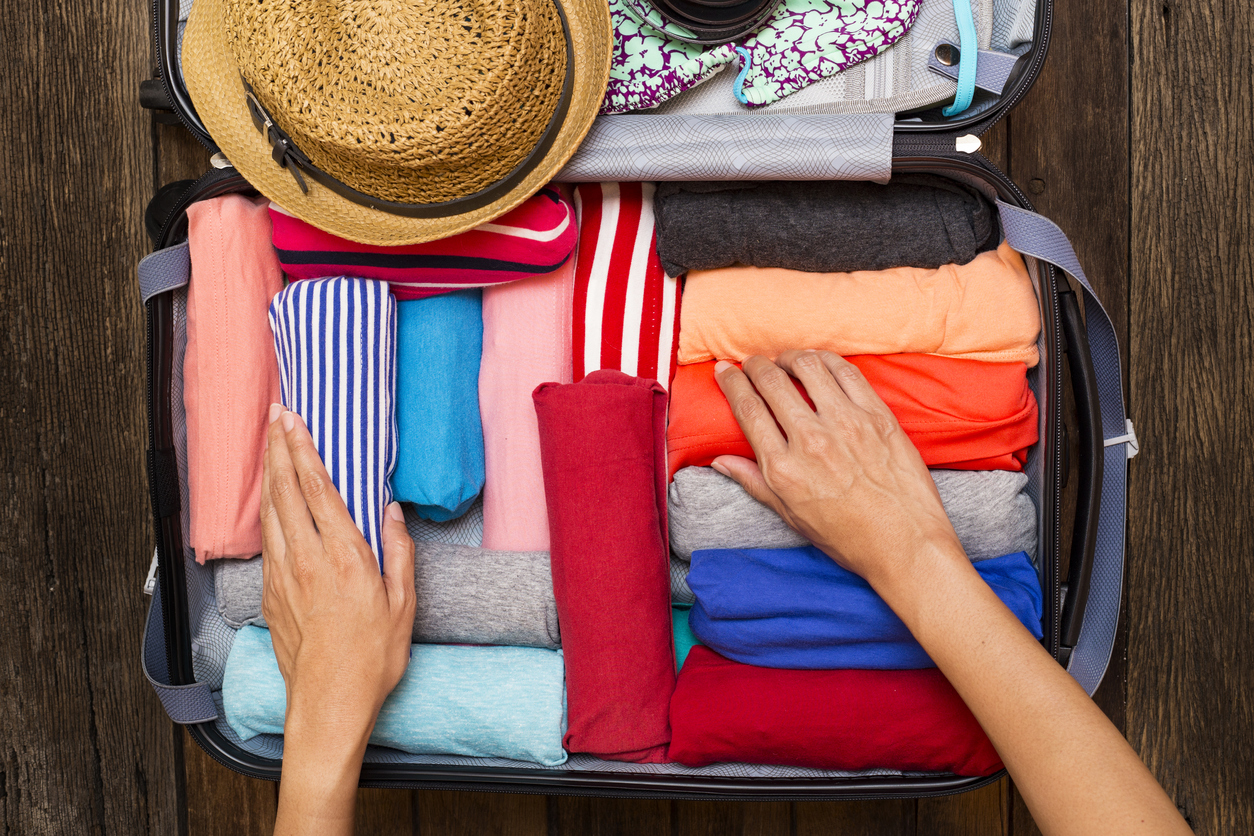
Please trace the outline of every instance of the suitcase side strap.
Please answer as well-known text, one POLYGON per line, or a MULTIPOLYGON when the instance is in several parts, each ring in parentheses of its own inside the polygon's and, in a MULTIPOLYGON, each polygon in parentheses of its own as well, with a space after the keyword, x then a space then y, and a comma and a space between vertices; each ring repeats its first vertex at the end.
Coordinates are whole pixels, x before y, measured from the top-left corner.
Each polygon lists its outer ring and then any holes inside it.
POLYGON ((178 245, 154 251, 142 259, 137 269, 142 302, 146 303, 156 294, 184 286, 188 283, 190 274, 189 243, 184 242, 178 245))
POLYGON ((160 584, 156 584, 146 619, 142 643, 141 657, 145 676, 157 694, 171 720, 177 724, 194 724, 216 720, 219 715, 207 683, 194 683, 187 685, 171 685, 167 663, 165 631, 160 589, 160 584))
POLYGON ((1089 592, 1079 639, 1067 663, 1067 669, 1091 696, 1100 684, 1110 660, 1121 602, 1125 542, 1127 462, 1134 453, 1135 437, 1125 413, 1119 347, 1114 327, 1087 279, 1065 234, 1049 219, 998 200, 998 208, 1008 244, 1022 254, 1052 264, 1067 273, 1083 291, 1086 316, 1085 327, 1095 369, 1103 437, 1103 470, 1095 548, 1089 592))

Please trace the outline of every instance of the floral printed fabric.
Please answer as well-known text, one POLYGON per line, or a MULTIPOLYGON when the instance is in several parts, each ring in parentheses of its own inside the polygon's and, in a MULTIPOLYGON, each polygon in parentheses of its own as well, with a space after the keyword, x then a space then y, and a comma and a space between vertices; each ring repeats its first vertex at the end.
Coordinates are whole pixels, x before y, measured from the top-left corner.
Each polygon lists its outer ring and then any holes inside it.
POLYGON ((724 44, 709 48, 668 38, 660 30, 664 25, 657 11, 641 0, 633 7, 638 15, 659 28, 644 25, 624 8, 634 0, 610 0, 611 21, 615 32, 614 48, 607 91, 600 110, 603 115, 652 108, 705 80, 722 68, 736 59, 735 44, 724 44))
MULTIPOLYGON (((769 104, 812 83, 835 74, 888 48, 908 31, 917 16, 921 0, 786 0, 762 29, 742 42, 751 59, 740 92, 749 108, 769 104)), ((654 107, 703 81, 737 59, 735 43, 706 48, 668 38, 660 31, 663 24, 657 13, 642 0, 610 0, 610 10, 616 34, 610 81, 600 113, 617 113, 654 107), (655 26, 642 25, 635 16, 643 17, 655 26), (634 15, 626 10, 626 4, 633 3, 634 15)))

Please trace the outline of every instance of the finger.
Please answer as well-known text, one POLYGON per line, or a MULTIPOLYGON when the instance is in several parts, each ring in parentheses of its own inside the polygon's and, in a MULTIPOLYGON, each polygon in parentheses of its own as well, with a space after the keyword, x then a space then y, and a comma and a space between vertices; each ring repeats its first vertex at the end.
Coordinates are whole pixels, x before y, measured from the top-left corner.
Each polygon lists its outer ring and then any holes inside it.
POLYGON ((293 413, 286 412, 272 428, 267 453, 267 464, 269 487, 269 498, 281 528, 286 550, 290 548, 292 554, 299 557, 313 556, 321 551, 320 539, 301 489, 299 479, 290 456, 283 426, 283 418, 293 413))
POLYGON ((383 579, 388 598, 394 612, 398 612, 407 607, 411 609, 415 598, 414 545, 405 526, 403 513, 399 503, 393 501, 385 510, 382 533, 383 547, 383 579))
POLYGON ((833 376, 818 352, 790 350, 782 353, 775 362, 803 385, 818 414, 837 414, 850 405, 850 400, 833 376))
POLYGON ((746 375, 729 362, 719 361, 715 366, 716 380, 728 402, 739 425, 757 456, 761 458, 765 455, 782 455, 786 450, 786 442, 765 404, 746 375))
POLYGON ((792 437, 803 424, 814 421, 815 413, 798 391, 789 374, 771 361, 761 356, 751 356, 744 362, 742 369, 770 409, 787 436, 792 437))
POLYGON ((302 494, 315 523, 325 538, 330 533, 350 530, 355 533, 360 533, 345 504, 329 475, 303 420, 294 412, 288 412, 282 416, 286 447, 299 481, 302 494))
POLYGON ((739 456, 725 455, 716 458, 711 464, 714 469, 737 482, 751 497, 783 516, 783 502, 769 486, 756 462, 739 456))
POLYGON ((852 403, 869 413, 889 416, 895 418, 884 402, 871 386, 859 368, 842 357, 830 351, 821 351, 817 354, 842 390, 852 403))
POLYGON ((260 501, 260 518, 262 530, 263 554, 263 584, 266 574, 272 565, 282 562, 285 558, 285 542, 281 526, 270 495, 270 481, 271 459, 269 451, 271 443, 280 443, 282 429, 276 420, 283 411, 281 404, 272 404, 270 408, 270 420, 267 429, 267 445, 263 460, 263 466, 260 501))

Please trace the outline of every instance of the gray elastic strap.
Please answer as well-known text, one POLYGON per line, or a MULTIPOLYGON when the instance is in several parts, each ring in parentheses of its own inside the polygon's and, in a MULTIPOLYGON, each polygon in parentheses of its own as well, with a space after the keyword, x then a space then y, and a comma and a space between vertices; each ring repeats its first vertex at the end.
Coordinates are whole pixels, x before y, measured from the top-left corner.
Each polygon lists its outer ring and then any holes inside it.
POLYGON ((1126 518, 1127 445, 1134 438, 1125 415, 1118 344, 1114 327, 1089 283, 1066 236, 1054 223, 1039 215, 998 201, 1002 225, 1009 245, 1022 254, 1047 262, 1063 270, 1079 285, 1084 295, 1086 330, 1095 369, 1104 437, 1109 441, 1104 448, 1104 476, 1089 596, 1079 639, 1068 664, 1068 670, 1090 695, 1098 688, 1110 660, 1121 602, 1126 518))
MULTIPOLYGON (((1001 94, 1019 58, 1015 55, 988 50, 979 50, 975 83, 976 87, 997 95, 1001 94)), ((934 48, 928 59, 927 69, 956 81, 959 73, 959 65, 955 63, 951 65, 942 64, 938 59, 934 48)), ((960 48, 948 40, 941 40, 936 46, 947 45, 956 51, 960 48)))
POLYGON ((141 260, 137 269, 142 301, 146 303, 154 295, 187 285, 190 275, 190 261, 188 243, 184 242, 178 245, 155 251, 141 260))
POLYGON ((746 113, 709 115, 618 114, 598 117, 581 145, 556 179, 565 182, 724 180, 863 180, 886 183, 892 174, 893 114, 821 114, 787 115, 746 113))
POLYGON ((178 724, 193 724, 217 720, 218 714, 209 686, 203 682, 186 685, 171 685, 168 669, 160 588, 159 583, 155 590, 147 615, 142 643, 142 663, 146 678, 157 694, 171 720, 178 724))

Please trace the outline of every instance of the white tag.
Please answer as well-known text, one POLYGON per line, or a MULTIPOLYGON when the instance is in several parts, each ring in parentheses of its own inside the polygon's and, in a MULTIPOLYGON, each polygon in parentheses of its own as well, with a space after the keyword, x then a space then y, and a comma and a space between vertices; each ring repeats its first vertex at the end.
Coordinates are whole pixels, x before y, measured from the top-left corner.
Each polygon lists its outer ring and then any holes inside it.
POLYGON ((223 169, 233 167, 231 163, 222 152, 216 152, 211 156, 210 161, 211 166, 216 169, 223 169))
POLYGON ((158 569, 158 552, 155 548, 150 566, 143 587, 144 594, 151 596, 155 593, 156 580, 156 576, 158 569))
POLYGON ((1107 447, 1122 443, 1126 443, 1126 451, 1128 460, 1133 458, 1139 453, 1139 441, 1136 435, 1133 423, 1131 419, 1126 419, 1126 435, 1104 439, 1104 446, 1107 447))

